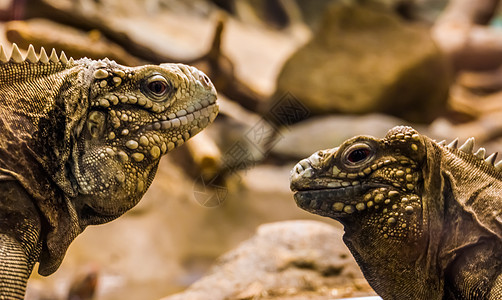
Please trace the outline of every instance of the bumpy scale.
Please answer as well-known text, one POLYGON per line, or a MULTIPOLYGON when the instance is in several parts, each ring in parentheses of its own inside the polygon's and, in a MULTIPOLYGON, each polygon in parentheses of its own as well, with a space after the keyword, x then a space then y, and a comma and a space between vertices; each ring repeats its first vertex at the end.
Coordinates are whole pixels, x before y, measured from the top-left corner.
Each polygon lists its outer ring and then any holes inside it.
POLYGON ((485 158, 486 151, 483 147, 473 153, 474 139, 470 138, 458 149, 458 139, 446 146, 444 141, 437 143, 409 127, 400 126, 392 129, 383 140, 361 135, 350 139, 337 148, 319 151, 296 165, 291 174, 291 188, 295 192, 295 199, 298 206, 310 212, 338 220, 345 226, 344 241, 357 261, 370 285, 385 299, 502 299, 502 163, 495 164, 496 153, 485 158))
POLYGON ((58 268, 70 243, 86 226, 107 222, 116 218, 137 204, 153 180, 160 157, 183 143, 206 127, 217 116, 216 92, 208 77, 195 68, 180 64, 168 64, 127 67, 106 59, 96 61, 85 58, 78 60, 68 59, 64 53, 57 55, 54 49, 49 56, 43 48, 38 56, 31 44, 24 59, 15 43, 10 58, 0 46, 0 186, 0 299, 22 299, 27 281, 35 262, 40 262, 39 273, 48 276, 58 268))

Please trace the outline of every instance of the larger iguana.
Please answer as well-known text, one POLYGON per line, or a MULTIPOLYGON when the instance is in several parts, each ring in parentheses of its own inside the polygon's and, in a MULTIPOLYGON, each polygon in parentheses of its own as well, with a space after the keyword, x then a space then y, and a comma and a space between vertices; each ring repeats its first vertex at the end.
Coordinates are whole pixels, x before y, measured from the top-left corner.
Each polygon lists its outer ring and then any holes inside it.
POLYGON ((167 64, 126 67, 109 60, 69 59, 62 52, 59 58, 54 50, 49 57, 44 49, 37 56, 31 44, 25 59, 14 44, 10 58, 0 46, 0 299, 22 299, 28 278, 35 263, 39 262, 39 274, 46 275, 53 273, 59 266, 68 247, 74 238, 89 225, 100 224, 113 220, 137 204, 153 180, 161 156, 183 143, 206 127, 217 116, 216 92, 208 77, 195 68, 180 64, 167 64))
POLYGON ((495 154, 485 159, 485 151, 482 147, 473 155, 472 150, 475 141, 471 138, 457 150, 457 140, 446 146, 442 143, 437 143, 409 127, 400 126, 391 129, 383 140, 361 135, 350 139, 337 148, 317 152, 297 164, 291 174, 291 189, 296 191, 295 199, 298 206, 310 212, 338 220, 344 225, 345 233, 343 240, 355 258, 369 283, 383 299, 502 299, 502 182, 501 163, 494 166, 495 154))

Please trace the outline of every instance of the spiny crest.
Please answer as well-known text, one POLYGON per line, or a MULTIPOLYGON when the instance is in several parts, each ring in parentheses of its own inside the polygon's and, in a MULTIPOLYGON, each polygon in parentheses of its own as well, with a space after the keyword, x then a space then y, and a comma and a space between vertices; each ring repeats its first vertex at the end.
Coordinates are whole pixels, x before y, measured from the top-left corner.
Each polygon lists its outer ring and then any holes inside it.
POLYGON ((74 62, 73 58, 68 59, 63 51, 58 58, 58 56, 55 49, 52 49, 50 57, 48 56, 44 48, 42 46, 38 57, 32 44, 29 45, 26 57, 23 57, 17 45, 13 43, 12 51, 10 56, 7 56, 4 49, 2 45, 0 45, 0 63, 20 63, 27 62, 35 64, 38 63, 46 64, 55 63, 60 63, 64 65, 70 65, 74 62))
POLYGON ((472 137, 467 139, 465 143, 458 148, 458 138, 457 138, 447 145, 445 139, 437 143, 439 145, 451 149, 457 149, 464 152, 472 155, 481 160, 484 160, 486 164, 494 167, 498 171, 502 171, 502 160, 495 163, 498 153, 498 152, 493 153, 485 158, 486 152, 485 148, 481 147, 475 152, 473 153, 475 139, 472 137))

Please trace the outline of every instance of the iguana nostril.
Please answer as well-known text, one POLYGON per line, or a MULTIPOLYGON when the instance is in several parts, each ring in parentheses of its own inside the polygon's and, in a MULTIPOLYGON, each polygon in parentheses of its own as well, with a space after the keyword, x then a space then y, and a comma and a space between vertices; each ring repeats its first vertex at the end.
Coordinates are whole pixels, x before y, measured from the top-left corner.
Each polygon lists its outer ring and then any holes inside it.
POLYGON ((302 166, 300 164, 296 164, 294 168, 294 173, 299 174, 304 170, 302 166))
POLYGON ((311 168, 309 167, 311 167, 308 159, 304 159, 302 160, 298 163, 303 169, 311 168))
POLYGON ((204 85, 205 87, 206 85, 206 87, 211 85, 211 83, 208 77, 204 74, 202 74, 202 81, 204 85))
POLYGON ((313 169, 309 167, 310 168, 305 169, 301 174, 302 177, 309 178, 313 176, 313 169))
POLYGON ((198 71, 197 69, 198 75, 198 79, 201 84, 205 89, 209 90, 213 90, 215 89, 213 84, 210 79, 209 79, 207 75, 205 75, 202 71, 198 71))

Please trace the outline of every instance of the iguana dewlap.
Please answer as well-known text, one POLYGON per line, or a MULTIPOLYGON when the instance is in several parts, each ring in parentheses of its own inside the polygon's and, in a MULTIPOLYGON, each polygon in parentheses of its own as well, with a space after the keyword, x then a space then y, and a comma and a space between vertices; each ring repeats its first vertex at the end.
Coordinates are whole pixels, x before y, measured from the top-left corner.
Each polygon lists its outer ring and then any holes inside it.
POLYGON ((436 142, 409 127, 399 126, 390 130, 384 139, 365 136, 358 136, 348 140, 337 148, 319 151, 296 165, 291 174, 291 188, 295 192, 295 199, 298 206, 310 212, 335 219, 342 223, 345 229, 344 240, 373 289, 385 299, 502 299, 502 164, 494 164, 495 154, 485 159, 485 150, 481 148, 472 154, 474 139, 470 139, 457 150, 457 139, 448 146, 436 142))
POLYGON ((27 281, 35 262, 40 262, 39 273, 43 275, 51 274, 58 268, 70 243, 88 225, 101 224, 116 218, 137 204, 153 180, 160 157, 183 143, 206 127, 217 116, 216 92, 208 77, 195 68, 180 64, 168 64, 127 67, 106 59, 96 61, 85 58, 77 60, 68 59, 63 52, 58 58, 54 49, 49 56, 42 47, 38 56, 31 45, 24 59, 15 44, 9 58, 0 47, 0 294, 0 299, 22 299, 27 281))

